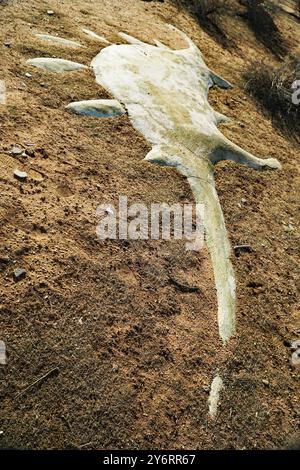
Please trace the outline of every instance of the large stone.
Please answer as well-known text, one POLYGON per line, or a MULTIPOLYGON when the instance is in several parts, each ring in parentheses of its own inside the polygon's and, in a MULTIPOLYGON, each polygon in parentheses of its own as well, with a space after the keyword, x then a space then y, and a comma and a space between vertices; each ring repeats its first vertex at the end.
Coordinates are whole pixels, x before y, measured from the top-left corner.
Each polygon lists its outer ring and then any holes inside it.
POLYGON ((15 281, 19 281, 25 278, 26 276, 26 270, 22 268, 16 268, 13 273, 13 277, 15 281))
POLYGON ((14 172, 14 177, 19 180, 21 181, 25 181, 26 180, 28 176, 27 173, 17 169, 15 169, 14 172))

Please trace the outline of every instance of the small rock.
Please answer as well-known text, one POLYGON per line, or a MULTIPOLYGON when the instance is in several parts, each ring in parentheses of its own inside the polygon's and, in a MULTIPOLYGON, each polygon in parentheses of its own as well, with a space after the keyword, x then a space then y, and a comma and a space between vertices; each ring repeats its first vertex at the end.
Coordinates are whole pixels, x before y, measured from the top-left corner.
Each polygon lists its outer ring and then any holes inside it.
POLYGON ((47 10, 47 14, 50 16, 52 16, 56 13, 52 10, 47 10))
POLYGON ((14 172, 14 177, 19 180, 21 181, 25 181, 26 180, 28 176, 26 172, 21 171, 17 169, 14 172))
POLYGON ((0 265, 3 264, 9 264, 10 260, 11 259, 7 256, 1 256, 0 259, 0 265))
POLYGON ((14 146, 9 152, 12 156, 16 156, 21 155, 24 151, 24 149, 18 146, 14 146))
POLYGON ((241 128, 245 128, 246 127, 244 123, 242 122, 240 122, 238 123, 241 128))
POLYGON ((113 363, 112 371, 116 373, 117 371, 118 373, 119 369, 118 365, 114 364, 113 363))
POLYGON ((16 268, 13 273, 13 276, 15 281, 19 281, 25 278, 26 276, 26 270, 22 268, 16 268))
POLYGON ((287 224, 289 225, 283 224, 283 229, 285 232, 289 232, 294 231, 294 228, 292 224, 287 224))
POLYGON ((268 380, 264 379, 263 378, 262 382, 264 385, 269 386, 270 384, 268 380))
POLYGON ((252 253, 253 251, 252 247, 249 245, 236 245, 238 246, 234 246, 234 250, 235 254, 237 257, 240 256, 241 253, 252 253))
POLYGON ((7 47, 11 47, 11 43, 9 42, 4 42, 4 46, 7 47))
POLYGON ((241 201, 244 205, 245 204, 247 203, 247 199, 243 198, 242 197, 241 201))
POLYGON ((25 77, 29 78, 33 77, 31 76, 33 75, 27 72, 26 74, 25 72, 25 77))

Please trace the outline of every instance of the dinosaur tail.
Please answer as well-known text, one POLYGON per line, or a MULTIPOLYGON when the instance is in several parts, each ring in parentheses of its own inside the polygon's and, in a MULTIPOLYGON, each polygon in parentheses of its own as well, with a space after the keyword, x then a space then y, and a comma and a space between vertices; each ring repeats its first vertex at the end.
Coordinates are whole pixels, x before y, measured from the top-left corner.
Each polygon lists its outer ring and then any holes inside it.
POLYGON ((180 173, 187 177, 195 198, 196 203, 204 204, 204 224, 206 241, 211 257, 217 291, 218 311, 218 319, 219 333, 221 338, 224 343, 228 341, 235 331, 235 281, 233 269, 230 258, 231 254, 231 250, 223 214, 215 187, 213 172, 213 166, 209 159, 198 157, 186 149, 177 144, 173 146, 169 145, 158 145, 153 148, 146 157, 146 160, 162 165, 175 167, 180 173))

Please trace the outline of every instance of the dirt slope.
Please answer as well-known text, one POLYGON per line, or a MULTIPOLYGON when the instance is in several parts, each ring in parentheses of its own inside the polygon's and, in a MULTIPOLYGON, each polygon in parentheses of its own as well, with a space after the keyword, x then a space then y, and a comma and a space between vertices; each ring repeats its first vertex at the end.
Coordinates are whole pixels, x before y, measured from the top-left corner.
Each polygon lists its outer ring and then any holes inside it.
MULTIPOLYGON (((242 72, 250 58, 272 59, 239 18, 227 19, 239 46, 230 50, 224 49, 205 33, 187 13, 178 11, 170 2, 145 2, 137 0, 71 1, 22 1, 0 4, 0 80, 5 80, 8 93, 6 106, 0 105, 0 337, 7 345, 8 364, 0 367, 1 385, 0 446, 26 449, 77 448, 111 449, 226 448, 245 449, 282 447, 296 436, 299 425, 299 372, 290 365, 290 342, 300 337, 297 288, 299 258, 299 238, 298 211, 299 195, 298 148, 277 131, 243 91, 242 72), (104 120, 68 115, 63 107, 74 100, 110 97, 97 85, 90 70, 64 75, 47 74, 24 64, 28 58, 53 55, 87 64, 103 46, 83 34, 81 27, 89 28, 113 42, 121 42, 116 32, 124 31, 150 42, 155 37, 174 47, 183 47, 183 42, 166 28, 168 21, 187 32, 199 47, 210 67, 236 85, 232 91, 211 91, 211 101, 217 110, 234 119, 221 129, 228 138, 261 157, 277 157, 283 165, 282 172, 262 173, 228 163, 220 164, 216 171, 217 186, 232 244, 250 244, 254 252, 233 259, 238 287, 238 333, 227 354, 226 385, 216 421, 207 419, 207 401, 210 383, 222 360, 216 320, 216 302, 212 271, 207 251, 185 252, 183 241, 97 241, 95 231, 97 205, 106 202, 117 203, 119 195, 127 195, 130 202, 192 202, 191 192, 184 178, 171 170, 153 166, 142 160, 151 147, 132 127, 126 116, 104 120), (88 48, 71 51, 36 40, 34 32, 54 34, 81 41, 88 48), (8 151, 15 144, 25 146, 31 158, 9 156, 8 151), (26 268, 28 276, 17 284, 11 274, 16 267, 26 268), (28 171, 28 182, 20 183, 12 175, 16 167, 28 171), (30 389, 24 389, 53 368, 54 373, 30 389), (183 292, 179 284, 196 287, 193 292, 183 292), (46 15, 51 8, 56 15, 46 15)), ((297 24, 288 14, 278 15, 278 23, 293 48, 297 42, 297 24)))

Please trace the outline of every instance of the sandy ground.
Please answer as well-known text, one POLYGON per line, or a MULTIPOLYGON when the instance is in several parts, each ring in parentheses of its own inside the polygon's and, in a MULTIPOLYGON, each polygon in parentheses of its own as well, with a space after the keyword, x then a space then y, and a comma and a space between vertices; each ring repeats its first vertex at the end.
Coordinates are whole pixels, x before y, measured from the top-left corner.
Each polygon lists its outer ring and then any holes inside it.
MULTIPOLYGON (((62 2, 33 0, 0 2, 0 80, 5 80, 8 93, 6 106, 0 105, 0 279, 0 337, 7 345, 7 365, 0 367, 1 384, 0 447, 31 449, 77 448, 94 449, 226 449, 281 448, 296 438, 299 427, 299 373, 291 364, 291 341, 300 338, 298 301, 299 232, 298 219, 299 197, 298 146, 276 130, 243 90, 242 72, 251 58, 274 60, 257 41, 239 17, 227 19, 237 46, 226 50, 205 33, 187 13, 180 12, 169 2, 66 0, 62 2), (185 252, 184 241, 98 241, 95 233, 97 205, 106 202, 117 203, 119 195, 127 195, 130 202, 192 202, 192 195, 185 179, 172 170, 153 166, 142 160, 151 147, 132 127, 127 116, 104 120, 67 114, 63 107, 72 101, 110 96, 97 84, 90 70, 63 75, 49 74, 25 65, 27 59, 42 56, 55 56, 88 64, 102 46, 81 32, 82 27, 89 28, 113 42, 122 42, 116 32, 125 31, 151 43, 154 36, 173 47, 182 47, 184 42, 165 27, 166 23, 172 23, 188 33, 199 47, 210 67, 236 85, 232 91, 212 90, 210 100, 217 110, 234 119, 221 129, 227 137, 258 156, 278 158, 284 166, 282 172, 262 173, 226 162, 216 168, 216 181, 232 245, 250 244, 254 251, 233 258, 238 288, 238 332, 227 351, 225 368, 218 337, 216 296, 209 256, 205 248, 200 252, 185 252), (211 381, 218 367, 223 367, 226 386, 215 422, 207 418, 207 400, 211 381), (88 48, 67 50, 35 39, 33 32, 55 34, 82 42, 88 48), (10 156, 8 150, 15 144, 23 146, 31 156, 27 158, 10 156), (21 183, 12 176, 15 168, 24 169, 29 175, 27 182, 21 183), (15 284, 12 275, 16 267, 26 268, 27 277, 15 284), (53 369, 53 374, 30 388, 25 388, 53 369), (194 287, 190 293, 179 288, 181 284, 194 287), (46 15, 48 8, 54 10, 55 16, 46 15)), ((278 16, 278 23, 292 50, 297 44, 297 23, 285 13, 278 16)))

